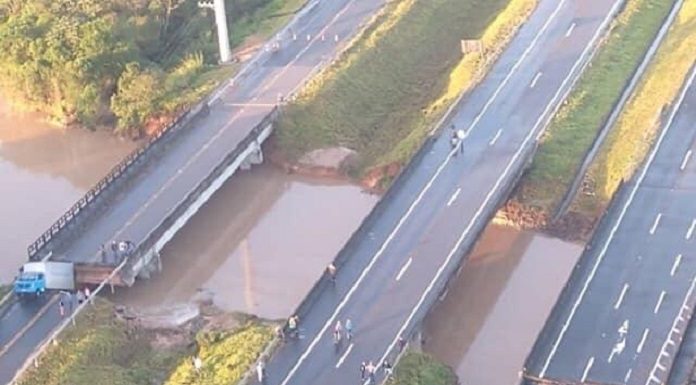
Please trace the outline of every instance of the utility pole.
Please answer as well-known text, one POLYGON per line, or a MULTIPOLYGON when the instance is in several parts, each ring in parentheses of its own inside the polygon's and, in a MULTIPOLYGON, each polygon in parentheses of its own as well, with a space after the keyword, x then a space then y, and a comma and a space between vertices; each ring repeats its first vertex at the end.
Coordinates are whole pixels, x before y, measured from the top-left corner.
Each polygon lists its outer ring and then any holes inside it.
POLYGON ((198 0, 198 6, 202 8, 209 8, 214 10, 218 37, 220 56, 220 60, 223 64, 229 62, 231 58, 231 52, 229 42, 224 0, 198 0))

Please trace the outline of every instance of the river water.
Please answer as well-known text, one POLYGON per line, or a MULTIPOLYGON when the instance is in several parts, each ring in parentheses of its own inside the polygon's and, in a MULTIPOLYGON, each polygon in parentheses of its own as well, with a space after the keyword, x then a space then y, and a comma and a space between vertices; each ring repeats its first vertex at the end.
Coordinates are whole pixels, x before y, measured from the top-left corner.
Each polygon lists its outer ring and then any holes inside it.
MULTIPOLYGON (((132 288, 118 292, 113 299, 130 305, 157 306, 189 301, 204 291, 222 309, 246 312, 269 318, 284 318, 292 311, 377 201, 378 196, 363 193, 358 186, 290 175, 268 165, 262 165, 232 177, 162 252, 163 271, 148 281, 140 281, 132 288)), ((60 129, 42 122, 37 114, 16 115, 0 102, 0 243, 0 283, 10 283, 19 266, 27 260, 26 248, 93 185, 137 145, 132 142, 119 140, 104 132, 91 132, 79 129, 60 129)))
POLYGON ((424 322, 424 350, 445 362, 454 369, 463 385, 513 385, 518 383, 518 375, 535 340, 582 251, 582 246, 529 232, 520 231, 495 225, 489 225, 461 272, 451 283, 450 288, 443 300, 434 307, 424 322))

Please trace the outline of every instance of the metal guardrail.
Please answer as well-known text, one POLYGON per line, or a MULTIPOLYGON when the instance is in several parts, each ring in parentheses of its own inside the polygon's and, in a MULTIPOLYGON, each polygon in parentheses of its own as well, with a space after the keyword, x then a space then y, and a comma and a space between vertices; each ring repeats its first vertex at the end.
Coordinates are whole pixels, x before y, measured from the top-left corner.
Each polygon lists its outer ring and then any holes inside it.
MULTIPOLYGON (((173 122, 158 131, 145 145, 138 148, 132 152, 111 169, 108 174, 98 182, 55 222, 36 240, 28 246, 27 250, 30 260, 36 259, 38 255, 48 244, 52 240, 68 226, 73 223, 84 210, 95 202, 100 195, 117 181, 121 179, 126 172, 159 142, 179 125, 192 115, 192 109, 187 109, 184 113, 180 114, 173 122)), ((199 109, 196 113, 200 112, 201 105, 199 109)))
POLYGON ((278 112, 278 107, 275 107, 261 122, 257 124, 243 140, 227 155, 223 159, 211 172, 207 177, 203 180, 177 204, 174 207, 154 229, 147 234, 134 251, 133 256, 128 264, 124 273, 134 275, 138 273, 133 270, 133 265, 143 256, 151 250, 155 244, 172 226, 181 216, 197 199, 225 170, 230 165, 256 140, 261 132, 276 119, 278 112))

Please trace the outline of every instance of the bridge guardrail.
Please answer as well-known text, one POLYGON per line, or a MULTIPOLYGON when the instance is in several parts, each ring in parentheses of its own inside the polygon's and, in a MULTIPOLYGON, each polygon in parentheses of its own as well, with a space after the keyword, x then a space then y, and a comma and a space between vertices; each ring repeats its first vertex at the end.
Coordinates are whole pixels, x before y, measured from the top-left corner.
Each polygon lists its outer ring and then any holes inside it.
POLYGON ((138 273, 133 270, 133 266, 140 258, 151 250, 155 244, 171 227, 181 216, 213 182, 223 173, 225 169, 237 159, 243 151, 257 139, 262 130, 274 121, 278 113, 278 107, 274 107, 272 111, 264 117, 262 121, 256 125, 246 137, 237 145, 235 149, 226 155, 204 180, 203 180, 177 204, 174 207, 154 229, 148 233, 138 245, 133 254, 134 256, 126 267, 124 274, 130 274, 134 275, 138 273))
POLYGON ((187 123, 190 117, 197 115, 202 109, 208 107, 203 105, 199 105, 192 109, 188 109, 178 116, 174 121, 158 131, 155 135, 150 138, 146 144, 138 148, 132 152, 111 169, 108 174, 104 177, 91 188, 70 208, 27 248, 28 255, 31 261, 37 258, 37 255, 59 234, 69 225, 74 222, 83 211, 95 202, 97 198, 115 182, 119 180, 133 165, 141 159, 159 142, 165 137, 170 135, 179 128, 187 123))

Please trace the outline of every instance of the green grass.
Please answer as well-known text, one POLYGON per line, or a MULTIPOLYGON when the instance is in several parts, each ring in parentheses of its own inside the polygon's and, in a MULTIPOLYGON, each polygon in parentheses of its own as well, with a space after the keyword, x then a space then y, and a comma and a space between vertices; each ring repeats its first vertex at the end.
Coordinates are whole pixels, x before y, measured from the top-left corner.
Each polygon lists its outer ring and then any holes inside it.
POLYGON ((242 326, 233 330, 197 332, 194 340, 186 329, 175 331, 155 331, 130 327, 113 316, 113 306, 105 301, 98 300, 94 306, 80 316, 76 327, 68 327, 57 345, 51 346, 41 359, 40 365, 26 373, 18 385, 140 385, 163 384, 173 385, 196 384, 233 384, 237 382, 271 340, 273 335, 271 327, 254 321, 248 321, 242 326), (193 372, 192 358, 196 354, 203 360, 203 372, 199 375, 193 372), (164 338, 179 343, 153 345, 164 338))
POLYGON ((609 136, 603 145, 598 156, 591 166, 586 177, 595 187, 595 194, 591 196, 579 195, 571 206, 572 210, 589 215, 599 212, 609 201, 622 180, 631 177, 650 149, 660 126, 660 115, 664 108, 673 102, 685 80, 691 66, 696 59, 696 1, 686 1, 654 59, 609 136))
POLYGON ((582 162, 585 154, 617 101, 635 69, 639 64, 674 2, 662 0, 629 0, 625 9, 618 18, 609 36, 571 94, 566 105, 562 107, 551 123, 534 158, 530 171, 523 180, 514 198, 524 204, 534 206, 549 214, 553 212, 566 192, 582 162))
POLYGON ((2 298, 8 293, 12 290, 12 286, 10 285, 0 285, 0 299, 2 298))
POLYGON ((430 355, 413 351, 409 351, 400 359, 394 370, 394 381, 390 384, 399 385, 457 385, 457 375, 449 367, 438 361, 430 355))
POLYGON ((303 91, 302 95, 286 109, 280 120, 276 139, 280 151, 291 161, 314 149, 343 145, 358 152, 358 160, 348 173, 358 176, 373 167, 394 164, 403 165, 422 143, 434 119, 440 116, 448 102, 464 89, 469 88, 480 71, 488 64, 478 59, 478 55, 461 56, 460 38, 482 38, 487 53, 496 53, 533 8, 536 0, 433 0, 429 1, 395 0, 389 4, 387 9, 337 62, 313 80, 303 91))

